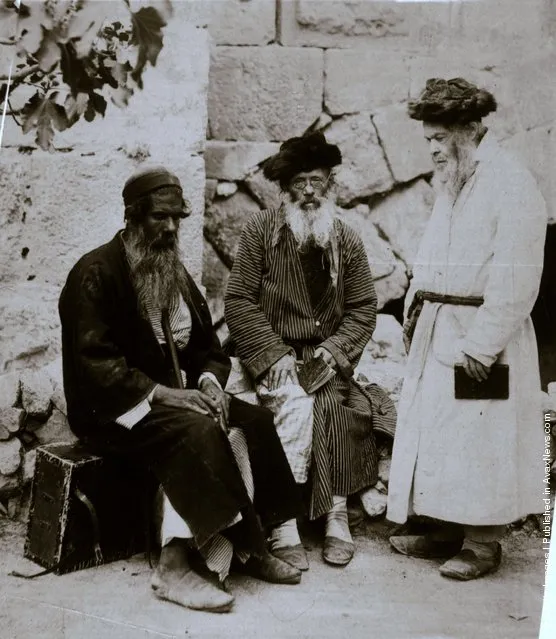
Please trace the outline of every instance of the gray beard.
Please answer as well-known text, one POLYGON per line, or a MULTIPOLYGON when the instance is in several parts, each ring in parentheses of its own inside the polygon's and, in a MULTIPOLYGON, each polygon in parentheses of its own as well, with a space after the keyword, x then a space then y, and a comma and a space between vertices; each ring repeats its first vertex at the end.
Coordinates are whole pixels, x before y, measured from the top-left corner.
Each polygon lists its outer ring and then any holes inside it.
POLYGON ((435 171, 432 181, 432 185, 436 193, 447 198, 453 206, 462 189, 465 184, 472 175, 476 167, 476 162, 475 158, 476 146, 470 143, 458 143, 456 149, 456 157, 450 158, 443 172, 435 171))
POLYGON ((286 218, 286 222, 291 231, 296 241, 297 247, 300 250, 312 244, 324 249, 330 245, 331 235, 335 220, 337 216, 335 204, 330 197, 324 199, 318 208, 311 210, 306 210, 302 208, 288 195, 285 202, 286 218))
POLYGON ((132 282, 138 298, 140 313, 147 319, 147 306, 151 305, 158 309, 169 308, 178 298, 180 294, 187 300, 189 295, 189 287, 184 268, 180 258, 180 252, 178 244, 171 248, 154 248, 146 237, 142 225, 127 228, 125 236, 125 246, 130 268, 132 282))

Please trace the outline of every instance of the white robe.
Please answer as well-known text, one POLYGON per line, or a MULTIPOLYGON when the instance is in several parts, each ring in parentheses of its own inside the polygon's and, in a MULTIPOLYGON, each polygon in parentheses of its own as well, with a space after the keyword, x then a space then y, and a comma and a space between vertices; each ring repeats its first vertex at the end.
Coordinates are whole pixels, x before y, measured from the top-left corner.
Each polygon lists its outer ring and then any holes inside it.
POLYGON ((469 525, 502 525, 543 510, 544 440, 539 369, 536 340, 530 314, 538 293, 542 269, 547 216, 545 203, 531 174, 497 144, 488 132, 477 149, 478 166, 473 176, 466 183, 453 206, 444 197, 438 197, 419 250, 406 303, 406 312, 417 289, 467 296, 483 296, 486 302, 479 308, 425 302, 413 339, 399 406, 389 486, 388 519, 402 524, 411 513, 469 525), (510 396, 508 400, 455 400, 453 364, 461 361, 463 352, 490 366, 494 361, 510 364, 510 396))

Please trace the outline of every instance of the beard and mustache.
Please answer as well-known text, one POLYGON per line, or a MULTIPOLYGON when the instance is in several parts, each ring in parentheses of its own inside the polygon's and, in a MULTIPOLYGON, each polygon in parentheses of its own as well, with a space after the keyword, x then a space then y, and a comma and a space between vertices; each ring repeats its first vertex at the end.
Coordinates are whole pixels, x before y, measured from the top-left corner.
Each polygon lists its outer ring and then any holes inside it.
POLYGON ((293 235, 299 250, 314 246, 324 249, 330 245, 332 231, 337 215, 334 198, 330 192, 322 197, 313 196, 310 208, 306 208, 303 202, 286 192, 284 205, 286 213, 286 222, 293 235))
MULTIPOLYGON (((469 138, 461 135, 455 134, 453 139, 451 153, 441 155, 442 164, 438 165, 434 173, 432 181, 432 186, 437 193, 448 198, 453 205, 466 182, 472 176, 477 164, 475 157, 477 148, 476 144, 469 138)), ((439 160, 433 159, 435 163, 439 160)))
POLYGON ((181 258, 177 233, 171 242, 168 237, 163 243, 160 237, 149 237, 141 223, 129 225, 126 229, 124 236, 126 252, 130 268, 132 282, 138 298, 140 311, 143 317, 148 318, 147 310, 149 306, 161 309, 170 308, 178 299, 181 294, 186 301, 189 297, 189 285, 181 258))

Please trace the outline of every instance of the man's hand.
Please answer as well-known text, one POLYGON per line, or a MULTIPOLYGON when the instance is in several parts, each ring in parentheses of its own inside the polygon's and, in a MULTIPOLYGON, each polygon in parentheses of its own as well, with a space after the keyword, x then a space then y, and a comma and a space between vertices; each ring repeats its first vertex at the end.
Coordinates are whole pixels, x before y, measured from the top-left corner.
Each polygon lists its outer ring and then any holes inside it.
POLYGON ((467 375, 479 382, 483 381, 487 379, 490 372, 490 367, 487 367, 477 360, 466 354, 464 354, 463 365, 465 371, 467 375))
POLYGON ((209 378, 206 377, 201 380, 200 388, 203 394, 211 399, 216 404, 219 417, 219 423, 222 429, 226 432, 228 432, 228 423, 231 397, 209 378))
POLYGON ((314 353, 313 357, 315 358, 320 357, 332 368, 336 369, 337 363, 334 357, 328 350, 323 347, 317 347, 314 353))
POLYGON ((295 358, 291 354, 286 354, 271 366, 265 377, 264 382, 268 389, 272 391, 286 384, 289 377, 293 383, 298 384, 295 358))
POLYGON ((204 393, 198 390, 190 390, 176 389, 160 385, 158 385, 153 396, 153 403, 155 403, 171 407, 189 410, 218 419, 219 412, 219 404, 211 397, 204 393))

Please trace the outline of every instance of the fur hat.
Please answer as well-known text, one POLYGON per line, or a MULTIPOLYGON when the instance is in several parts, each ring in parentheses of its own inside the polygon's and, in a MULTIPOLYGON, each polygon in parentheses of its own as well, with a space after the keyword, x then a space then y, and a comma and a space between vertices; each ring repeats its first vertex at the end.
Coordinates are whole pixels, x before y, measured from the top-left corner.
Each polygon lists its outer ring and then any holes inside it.
POLYGON ((427 80, 425 88, 418 100, 410 102, 408 106, 409 116, 413 119, 442 125, 464 124, 475 121, 480 121, 484 117, 497 109, 497 102, 491 93, 478 87, 462 78, 455 78, 448 80, 433 78, 427 80))
POLYGON ((282 143, 279 152, 262 162, 263 174, 269 181, 278 181, 284 189, 294 176, 302 172, 307 172, 319 168, 330 169, 342 162, 341 150, 337 146, 328 143, 323 133, 315 132, 304 136, 292 138, 282 143))

